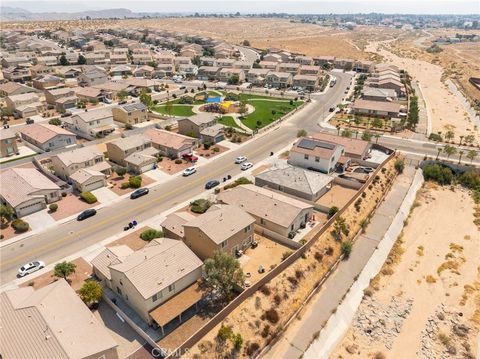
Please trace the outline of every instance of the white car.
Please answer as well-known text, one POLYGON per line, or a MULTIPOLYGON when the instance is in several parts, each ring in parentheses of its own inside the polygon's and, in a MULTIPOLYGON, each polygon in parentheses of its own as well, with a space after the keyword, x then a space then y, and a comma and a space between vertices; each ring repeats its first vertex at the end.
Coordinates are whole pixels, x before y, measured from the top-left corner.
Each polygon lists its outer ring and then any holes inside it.
POLYGON ((18 271, 18 275, 19 277, 23 277, 27 275, 37 271, 45 267, 45 263, 42 261, 33 261, 22 266, 18 271))
POLYGON ((253 164, 249 162, 247 162, 241 165, 241 170, 243 171, 247 170, 252 167, 253 167, 253 164))
POLYGON ((183 172, 183 175, 184 177, 189 176, 193 174, 197 171, 195 167, 188 167, 190 168, 186 168, 183 172))
POLYGON ((245 156, 240 156, 235 159, 235 163, 238 164, 245 162, 247 159, 247 157, 245 156))

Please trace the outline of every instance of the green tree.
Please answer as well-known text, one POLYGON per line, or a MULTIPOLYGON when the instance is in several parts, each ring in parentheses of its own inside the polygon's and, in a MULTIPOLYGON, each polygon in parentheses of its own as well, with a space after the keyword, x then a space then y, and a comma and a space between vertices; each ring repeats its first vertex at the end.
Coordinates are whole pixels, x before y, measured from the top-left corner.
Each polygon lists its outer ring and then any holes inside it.
POLYGON ((331 206, 328 212, 328 218, 330 218, 334 216, 339 210, 340 209, 336 206, 332 206, 332 208, 331 206))
POLYGON ((471 134, 464 136, 464 140, 465 144, 472 145, 474 143, 475 139, 475 135, 471 134))
POLYGON ((351 253, 353 247, 353 243, 351 241, 347 240, 348 241, 343 241, 341 245, 341 251, 345 258, 348 259, 351 253))
POLYGON ((373 136, 374 135, 367 131, 365 133, 364 131, 361 137, 362 140, 366 141, 370 141, 373 136))
POLYGON ((443 151, 447 156, 448 159, 451 155, 453 155, 457 153, 457 149, 454 147, 449 145, 445 145, 443 149, 443 151))
POLYGON ((117 93, 118 100, 119 98, 120 102, 122 102, 127 98, 128 94, 126 90, 122 90, 117 93))
POLYGON ((341 136, 344 137, 351 138, 353 134, 353 132, 349 129, 345 129, 341 132, 341 136))
POLYGON ((153 61, 150 61, 146 64, 149 64, 147 65, 154 68, 155 70, 158 66, 158 65, 156 61, 152 60, 153 61))
POLYGON ((146 90, 142 90, 139 97, 140 101, 150 110, 153 104, 152 99, 151 97, 146 90))
POLYGON ((437 148, 437 153, 436 160, 438 160, 440 153, 444 150, 440 147, 437 148))
POLYGON ((80 54, 77 60, 77 64, 79 65, 83 65, 86 64, 86 58, 82 55, 80 54))
POLYGON ((54 118, 50 119, 48 123, 51 125, 60 126, 61 124, 61 120, 58 118, 54 118))
POLYGON ((88 306, 101 300, 103 293, 103 289, 100 283, 94 280, 87 280, 80 289, 79 292, 80 297, 84 303, 88 306))
POLYGON ((191 63, 197 66, 201 66, 201 61, 200 56, 194 56, 191 61, 193 62, 191 63))
POLYGON ((450 130, 448 130, 445 134, 445 138, 448 142, 449 141, 453 140, 455 136, 454 131, 450 130))
POLYGON ((208 258, 205 262, 205 273, 206 283, 211 291, 218 290, 220 297, 227 302, 232 297, 235 286, 241 286, 244 284, 245 276, 238 260, 231 255, 227 253, 219 251, 215 251, 213 258, 208 258))
POLYGON ((67 279, 67 277, 76 272, 76 266, 74 263, 70 262, 62 261, 64 262, 57 263, 54 268, 54 276, 61 278, 67 279))
POLYGON ((401 174, 402 173, 403 173, 405 166, 404 160, 400 159, 397 159, 394 164, 394 166, 397 172, 401 174))
POLYGON ((69 64, 69 62, 66 57, 65 53, 62 53, 59 59, 60 65, 64 66, 68 66, 69 64))
POLYGON ((123 178, 127 171, 126 168, 122 167, 116 167, 114 171, 115 171, 115 172, 118 176, 123 178))
POLYGON ((376 128, 381 128, 383 124, 383 121, 381 119, 375 118, 372 123, 372 126, 376 128))
POLYGON ((300 129, 299 131, 298 129, 297 136, 298 137, 306 137, 308 134, 306 130, 304 129, 300 129))
POLYGON ((13 208, 9 205, 7 204, 5 205, 1 204, 0 207, 0 214, 1 222, 8 221, 11 219, 14 213, 14 212, 13 208))
POLYGON ((334 232, 337 239, 340 240, 343 234, 344 235, 348 235, 349 233, 349 229, 347 224, 345 218, 341 217, 338 217, 335 221, 333 226, 334 228, 334 232))
POLYGON ((235 85, 239 84, 240 80, 238 75, 235 75, 231 76, 228 80, 228 84, 235 85))
POLYGON ((457 153, 459 153, 459 159, 458 164, 462 163, 461 162, 461 160, 464 154, 464 151, 461 150, 457 153))
POLYGON ((473 150, 469 150, 467 153, 466 157, 469 159, 470 159, 472 165, 474 159, 476 158, 478 154, 477 151, 473 150))

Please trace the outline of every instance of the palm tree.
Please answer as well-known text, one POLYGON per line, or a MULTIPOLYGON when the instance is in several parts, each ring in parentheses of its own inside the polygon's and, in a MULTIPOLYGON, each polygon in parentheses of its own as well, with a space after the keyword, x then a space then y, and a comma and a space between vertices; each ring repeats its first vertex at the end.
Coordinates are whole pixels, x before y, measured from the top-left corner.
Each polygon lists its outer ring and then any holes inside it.
POLYGON ((440 147, 437 148, 437 153, 436 160, 438 160, 440 153, 444 150, 440 147))
POLYGON ((379 144, 378 143, 378 139, 382 136, 380 134, 376 133, 374 136, 376 140, 375 143, 379 144))
POLYGON ((338 124, 336 125, 337 131, 337 135, 341 134, 340 133, 341 128, 340 124, 338 124))
POLYGON ((461 135, 458 137, 460 138, 460 142, 459 145, 462 145, 462 142, 464 137, 465 136, 461 135))
POLYGON ((473 150, 469 150, 466 156, 467 158, 471 160, 471 164, 472 164, 474 159, 476 158, 478 154, 477 151, 473 150))
POLYGON ((445 139, 448 141, 453 140, 453 139, 455 135, 453 131, 452 130, 448 130, 445 134, 445 139))
POLYGON ((443 150, 447 155, 447 159, 449 159, 450 156, 455 154, 457 153, 457 149, 455 147, 448 145, 446 145, 443 150))
POLYGON ((461 162, 462 157, 464 153, 464 151, 460 150, 459 153, 459 159, 458 164, 462 163, 461 162))

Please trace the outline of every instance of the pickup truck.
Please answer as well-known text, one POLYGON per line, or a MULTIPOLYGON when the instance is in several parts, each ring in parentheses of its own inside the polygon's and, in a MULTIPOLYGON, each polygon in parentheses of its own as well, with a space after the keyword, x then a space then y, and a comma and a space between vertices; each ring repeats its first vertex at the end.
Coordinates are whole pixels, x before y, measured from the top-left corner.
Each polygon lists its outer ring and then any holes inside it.
POLYGON ((194 162, 198 161, 198 157, 192 154, 183 154, 182 157, 184 159, 187 161, 192 162, 194 162))

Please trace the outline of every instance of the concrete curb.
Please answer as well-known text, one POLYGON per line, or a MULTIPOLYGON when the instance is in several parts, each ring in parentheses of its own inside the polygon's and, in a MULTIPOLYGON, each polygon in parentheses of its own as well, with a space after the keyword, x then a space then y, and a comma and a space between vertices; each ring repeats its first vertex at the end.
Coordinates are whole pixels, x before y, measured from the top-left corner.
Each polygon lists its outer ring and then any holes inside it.
POLYGON ((377 275, 387 258, 390 251, 401 232, 404 226, 404 220, 408 217, 411 207, 415 200, 417 191, 420 189, 424 181, 421 169, 417 169, 411 185, 400 207, 391 224, 377 248, 350 289, 342 303, 337 307, 337 311, 328 320, 318 339, 316 339, 304 353, 304 358, 312 358, 319 359, 328 358, 347 331, 362 300, 363 296, 363 291, 370 285, 370 280, 377 275))

